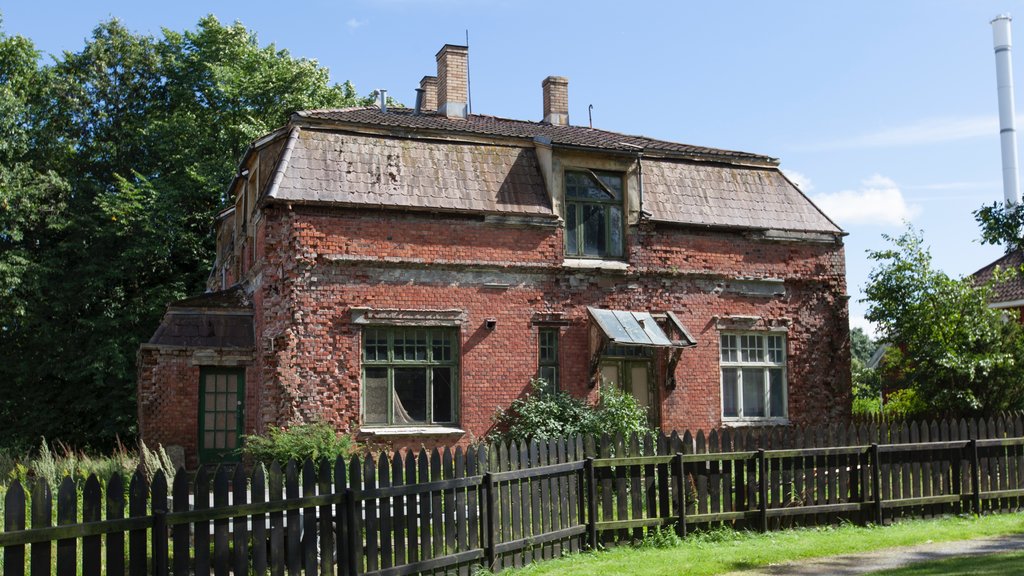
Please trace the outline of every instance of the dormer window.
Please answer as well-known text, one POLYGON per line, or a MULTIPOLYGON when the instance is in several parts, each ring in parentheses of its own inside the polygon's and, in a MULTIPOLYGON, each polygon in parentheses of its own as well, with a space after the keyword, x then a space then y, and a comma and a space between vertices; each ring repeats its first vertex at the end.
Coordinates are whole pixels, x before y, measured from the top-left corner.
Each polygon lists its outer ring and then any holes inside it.
POLYGON ((584 170, 575 170, 565 172, 565 201, 566 211, 565 252, 567 257, 584 258, 622 258, 624 250, 623 194, 623 176, 619 173, 584 170))

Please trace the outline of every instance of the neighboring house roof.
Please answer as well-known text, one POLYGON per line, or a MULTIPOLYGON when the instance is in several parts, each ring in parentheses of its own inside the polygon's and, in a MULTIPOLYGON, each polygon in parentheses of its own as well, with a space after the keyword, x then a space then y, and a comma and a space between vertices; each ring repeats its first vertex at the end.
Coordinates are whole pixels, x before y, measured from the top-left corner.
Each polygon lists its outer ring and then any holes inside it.
POLYGON ((298 111, 280 161, 265 197, 280 201, 482 213, 555 218, 533 142, 635 156, 642 148, 644 209, 653 221, 687 225, 790 231, 836 235, 844 233, 777 169, 777 160, 768 156, 688 145, 576 126, 564 126, 475 115, 460 120, 431 113, 414 114, 411 110, 364 107, 332 110, 298 111))
POLYGON ((254 347, 254 330, 251 304, 241 288, 236 287, 226 290, 208 293, 175 302, 169 305, 160 325, 147 344, 162 346, 183 346, 201 348, 237 348, 250 349, 254 347))
POLYGON ((772 157, 751 153, 690 145, 578 126, 566 126, 473 114, 464 119, 449 118, 439 114, 428 113, 414 114, 411 109, 389 108, 387 112, 381 112, 378 107, 359 107, 341 109, 300 111, 296 113, 298 117, 372 126, 435 130, 449 132, 518 138, 547 138, 554 144, 620 151, 636 152, 639 146, 647 152, 654 151, 707 158, 715 158, 769 165, 778 165, 778 160, 772 157))
MULTIPOLYGON (((1018 249, 1012 251, 977 271, 972 275, 976 284, 982 284, 988 282, 992 279, 996 269, 1007 270, 1020 269, 1024 264, 1024 250, 1018 249)), ((992 304, 996 305, 1002 303, 1019 302, 1024 304, 1024 277, 1019 274, 1007 280, 993 285, 994 294, 992 304)))

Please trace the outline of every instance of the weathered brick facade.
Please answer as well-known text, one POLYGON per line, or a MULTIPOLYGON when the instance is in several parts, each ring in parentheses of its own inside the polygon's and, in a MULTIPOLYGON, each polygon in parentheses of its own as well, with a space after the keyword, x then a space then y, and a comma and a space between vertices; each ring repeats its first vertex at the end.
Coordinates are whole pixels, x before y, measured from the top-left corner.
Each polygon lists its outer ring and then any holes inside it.
MULTIPOLYGON (((251 319, 252 345, 210 349, 210 335, 183 346, 159 346, 157 337, 139 353, 140 428, 145 441, 183 445, 190 465, 196 464, 202 417, 198 400, 199 369, 206 363, 244 367, 244 433, 259 432, 270 426, 326 419, 340 431, 394 447, 469 443, 490 433, 495 410, 523 394, 538 371, 539 328, 558 329, 559 388, 596 401, 595 324, 587 308, 674 314, 697 343, 677 351, 659 347, 652 355, 653 411, 663 430, 739 425, 845 421, 850 411, 848 320, 842 233, 781 176, 773 159, 644 139, 644 158, 616 144, 627 136, 551 124, 518 123, 473 116, 463 118, 361 110, 299 113, 290 126, 256 143, 240 167, 249 175, 233 185, 240 202, 220 222, 218 259, 210 285, 214 291, 240 286, 246 301, 228 311, 251 319), (414 325, 418 314, 448 314, 458 339, 453 426, 369 426, 365 423, 364 336, 376 320, 357 320, 368 311, 407 311, 414 325), (724 418, 721 333, 784 335, 784 418, 724 418), (623 256, 601 258, 567 258, 566 174, 573 169, 622 175, 623 256), (679 355, 673 375, 667 372, 673 354, 679 355)), ((439 107, 452 98, 446 82, 439 52, 439 107)), ((545 100, 545 113, 564 106, 545 100)))

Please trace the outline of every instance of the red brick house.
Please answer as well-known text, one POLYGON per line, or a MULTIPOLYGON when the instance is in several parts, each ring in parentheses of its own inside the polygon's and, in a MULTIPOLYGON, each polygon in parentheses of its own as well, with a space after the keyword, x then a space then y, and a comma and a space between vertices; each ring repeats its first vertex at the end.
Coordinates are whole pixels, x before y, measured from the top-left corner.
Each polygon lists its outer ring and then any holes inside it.
POLYGON ((241 434, 301 421, 326 420, 342 431, 397 446, 469 443, 488 434, 495 410, 524 393, 535 376, 577 396, 596 399, 600 377, 622 386, 649 408, 652 422, 664 429, 842 421, 850 414, 849 343, 842 231, 783 176, 775 158, 614 133, 569 124, 566 79, 552 76, 543 81, 543 121, 521 121, 467 113, 466 47, 446 45, 437 55, 438 76, 422 79, 415 109, 361 108, 296 112, 287 126, 252 143, 230 188, 237 202, 217 218, 218 251, 207 294, 170 305, 161 326, 139 353, 139 424, 145 442, 184 446, 189 464, 227 457, 241 434))

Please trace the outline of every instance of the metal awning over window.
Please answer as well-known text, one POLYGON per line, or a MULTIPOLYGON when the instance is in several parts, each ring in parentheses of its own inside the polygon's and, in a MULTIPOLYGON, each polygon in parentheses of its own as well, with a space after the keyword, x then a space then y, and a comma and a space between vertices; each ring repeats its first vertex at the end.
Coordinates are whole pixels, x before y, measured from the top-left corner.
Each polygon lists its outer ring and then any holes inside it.
POLYGON ((655 317, 651 313, 627 311, 599 309, 588 307, 588 311, 594 321, 611 343, 628 346, 638 346, 672 348, 680 348, 693 346, 696 342, 671 311, 663 316, 678 333, 682 335, 682 340, 671 340, 657 323, 655 317))

